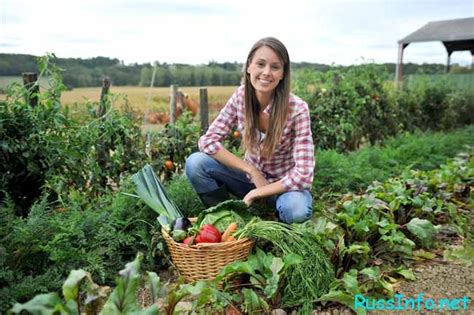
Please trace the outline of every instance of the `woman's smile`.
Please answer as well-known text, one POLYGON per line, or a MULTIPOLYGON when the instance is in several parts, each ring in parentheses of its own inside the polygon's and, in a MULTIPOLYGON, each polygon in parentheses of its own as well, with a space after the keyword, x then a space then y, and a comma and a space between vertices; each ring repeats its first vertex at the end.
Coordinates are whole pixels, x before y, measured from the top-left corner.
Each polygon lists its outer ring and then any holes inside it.
POLYGON ((250 81, 256 92, 259 102, 264 102, 266 106, 266 101, 270 100, 274 91, 282 79, 284 74, 283 67, 283 63, 275 52, 270 48, 266 46, 261 46, 255 53, 249 66, 248 67, 247 72, 250 76, 250 81))

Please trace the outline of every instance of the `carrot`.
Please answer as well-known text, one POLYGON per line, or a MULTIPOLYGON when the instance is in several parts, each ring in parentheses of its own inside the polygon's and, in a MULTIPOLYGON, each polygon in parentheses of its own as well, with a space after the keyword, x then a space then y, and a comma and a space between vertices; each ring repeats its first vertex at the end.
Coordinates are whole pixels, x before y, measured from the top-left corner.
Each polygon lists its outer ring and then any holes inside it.
POLYGON ((237 229, 237 223, 234 222, 230 224, 229 225, 226 229, 222 235, 221 240, 223 242, 229 241, 228 240, 232 233, 234 233, 237 229))
POLYGON ((231 235, 231 236, 228 237, 225 242, 229 242, 236 241, 235 237, 231 235))

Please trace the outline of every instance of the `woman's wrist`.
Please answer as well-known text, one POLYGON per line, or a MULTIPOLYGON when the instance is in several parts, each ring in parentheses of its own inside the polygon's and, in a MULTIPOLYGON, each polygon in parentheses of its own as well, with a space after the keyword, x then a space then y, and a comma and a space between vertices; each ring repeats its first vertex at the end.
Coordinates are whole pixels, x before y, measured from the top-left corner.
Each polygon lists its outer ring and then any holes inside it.
POLYGON ((255 166, 248 164, 249 166, 247 172, 248 175, 252 178, 256 177, 260 175, 261 175, 261 173, 255 166))

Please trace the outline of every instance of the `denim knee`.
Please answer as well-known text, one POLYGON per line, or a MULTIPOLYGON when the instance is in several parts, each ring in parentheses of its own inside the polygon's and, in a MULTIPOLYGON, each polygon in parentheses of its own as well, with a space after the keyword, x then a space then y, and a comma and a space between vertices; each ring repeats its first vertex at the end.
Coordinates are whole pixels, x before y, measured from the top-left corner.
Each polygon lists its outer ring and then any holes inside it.
POLYGON ((280 220, 288 224, 296 223, 300 223, 305 221, 311 218, 312 214, 312 200, 311 195, 309 191, 305 190, 306 191, 292 191, 284 193, 278 197, 276 207, 280 220))
POLYGON ((203 171, 203 167, 206 159, 210 158, 207 154, 200 152, 197 152, 193 153, 189 156, 188 157, 185 162, 185 172, 187 177, 190 178, 194 176, 196 174, 203 171))
POLYGON ((219 188, 215 181, 209 175, 207 169, 211 163, 216 163, 214 159, 206 154, 201 152, 195 152, 190 155, 186 160, 185 165, 185 172, 186 176, 198 194, 199 193, 210 191, 219 188))

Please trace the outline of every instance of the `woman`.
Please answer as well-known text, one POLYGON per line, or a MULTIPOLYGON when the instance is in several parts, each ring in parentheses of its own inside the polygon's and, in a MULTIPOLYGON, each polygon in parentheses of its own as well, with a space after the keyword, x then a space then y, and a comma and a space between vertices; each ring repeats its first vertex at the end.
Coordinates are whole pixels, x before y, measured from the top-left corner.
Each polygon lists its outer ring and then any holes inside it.
POLYGON ((204 135, 199 140, 200 151, 189 156, 186 162, 186 174, 205 206, 212 206, 229 198, 229 192, 245 201, 248 206, 258 199, 265 198, 276 208, 279 219, 287 223, 302 222, 310 218, 312 213, 312 200, 310 192, 313 180, 314 160, 314 151, 308 106, 304 101, 290 93, 290 62, 288 53, 284 45, 277 39, 270 37, 259 40, 249 52, 245 66, 245 83, 237 89, 204 135), (244 160, 238 158, 223 147, 220 141, 228 136, 233 127, 237 127, 243 136, 244 160))

